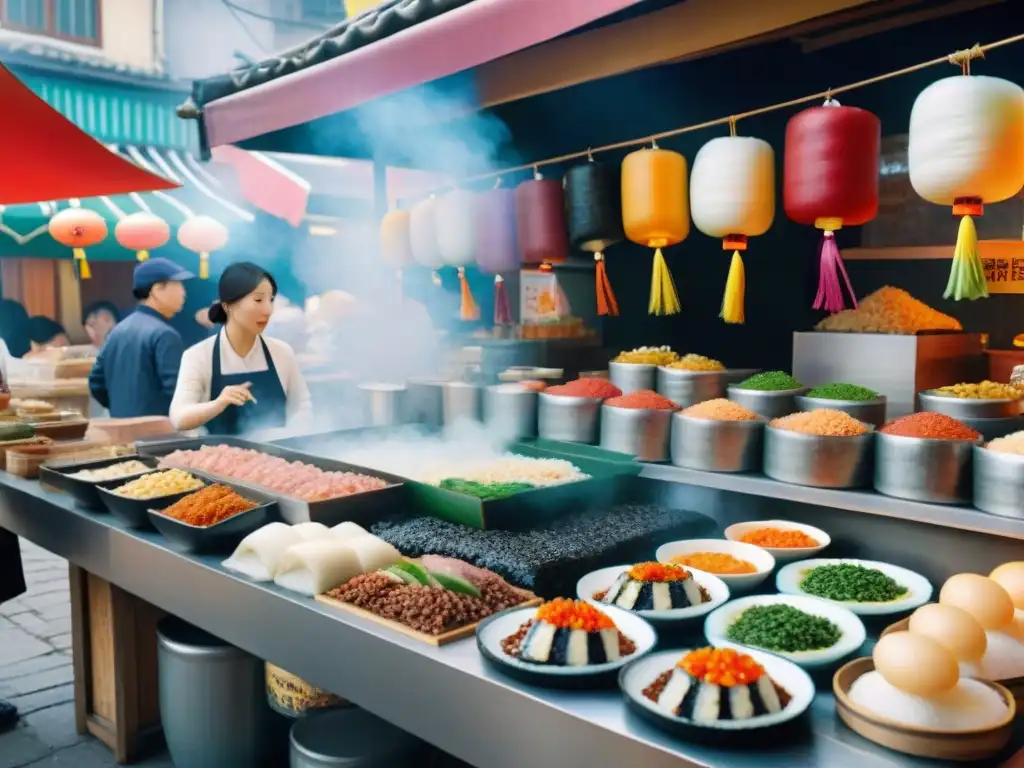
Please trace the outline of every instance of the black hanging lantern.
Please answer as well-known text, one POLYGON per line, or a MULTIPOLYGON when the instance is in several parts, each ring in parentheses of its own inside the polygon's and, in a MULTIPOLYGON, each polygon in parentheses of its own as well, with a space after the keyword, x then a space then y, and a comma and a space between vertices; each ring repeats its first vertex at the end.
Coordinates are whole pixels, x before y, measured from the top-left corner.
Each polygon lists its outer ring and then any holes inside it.
POLYGON ((610 166, 590 160, 585 163, 575 166, 566 172, 563 183, 570 243, 573 248, 594 254, 596 265, 595 274, 598 314, 615 316, 619 314, 617 304, 608 279, 604 259, 604 250, 624 239, 621 208, 621 184, 618 166, 610 166))

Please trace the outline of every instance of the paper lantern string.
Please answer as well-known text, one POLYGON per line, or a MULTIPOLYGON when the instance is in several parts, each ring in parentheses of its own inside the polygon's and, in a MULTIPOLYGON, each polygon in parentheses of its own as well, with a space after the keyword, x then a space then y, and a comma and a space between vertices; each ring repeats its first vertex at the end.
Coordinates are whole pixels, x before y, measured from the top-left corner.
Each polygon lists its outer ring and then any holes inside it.
POLYGON ((476 321, 480 319, 480 310, 471 293, 464 267, 458 267, 458 276, 460 284, 461 301, 460 312, 460 319, 464 321, 476 321))
POLYGON ((724 294, 720 314, 720 318, 728 324, 745 324, 745 268, 740 252, 747 249, 747 236, 733 235, 723 239, 723 250, 733 250, 724 294))
POLYGON ((208 279, 210 272, 209 266, 210 258, 209 252, 200 252, 200 258, 199 275, 200 279, 208 279))
MULTIPOLYGON (((943 297, 958 300, 972 300, 988 297, 989 293, 983 267, 978 250, 978 236, 972 216, 958 205, 954 204, 954 214, 962 213, 950 274, 943 297)), ((974 205, 980 210, 982 205, 978 200, 974 205)))
POLYGON ((73 248, 73 257, 75 262, 78 266, 78 275, 81 280, 91 279, 92 276, 90 267, 86 257, 86 251, 82 248, 73 248))
POLYGON ((662 253, 661 247, 665 243, 657 242, 651 242, 648 247, 654 247, 655 251, 648 313, 655 315, 670 315, 677 314, 682 310, 675 284, 670 271, 662 253))
POLYGON ((509 297, 501 275, 496 275, 494 281, 494 323, 497 325, 512 325, 512 317, 509 297))
POLYGON ((598 316, 619 316, 619 308, 608 277, 603 253, 597 251, 594 255, 595 263, 595 281, 598 316))
POLYGON ((846 308, 840 274, 851 300, 852 308, 857 308, 857 301, 832 230, 825 230, 820 246, 818 290, 813 304, 813 308, 831 313, 838 312, 846 308))

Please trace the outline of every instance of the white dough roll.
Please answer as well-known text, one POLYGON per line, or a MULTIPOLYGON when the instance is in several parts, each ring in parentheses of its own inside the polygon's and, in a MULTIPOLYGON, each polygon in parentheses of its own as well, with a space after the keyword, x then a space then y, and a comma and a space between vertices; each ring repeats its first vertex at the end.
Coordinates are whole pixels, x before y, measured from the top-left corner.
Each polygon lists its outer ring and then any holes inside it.
POLYGON ((358 559, 361 573, 367 573, 387 568, 403 560, 401 553, 392 545, 373 535, 366 536, 350 540, 345 544, 354 552, 358 559))
POLYGON ((371 535, 364 528, 355 523, 346 521, 330 528, 329 533, 334 540, 346 543, 371 535))
POLYGON ((302 541, 309 541, 330 538, 330 529, 322 523, 314 522, 304 522, 293 525, 292 528, 298 535, 302 541))
POLYGON ((354 551, 348 545, 329 539, 302 542, 294 545, 284 553, 279 562, 274 580, 277 585, 285 589, 312 597, 327 591, 346 582, 361 572, 359 559, 354 551))
POLYGON ((231 571, 239 573, 255 581, 271 581, 274 577, 277 565, 281 557, 288 548, 302 541, 298 532, 292 527, 280 522, 273 522, 262 527, 245 537, 230 557, 222 563, 223 567, 231 571))

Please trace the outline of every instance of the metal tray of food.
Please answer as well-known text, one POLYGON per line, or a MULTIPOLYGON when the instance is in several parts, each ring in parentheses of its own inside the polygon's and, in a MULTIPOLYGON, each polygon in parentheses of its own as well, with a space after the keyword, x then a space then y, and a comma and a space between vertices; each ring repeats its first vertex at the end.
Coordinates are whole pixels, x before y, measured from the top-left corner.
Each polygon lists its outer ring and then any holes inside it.
POLYGON ((92 481, 75 478, 70 476, 81 471, 101 469, 110 466, 131 461, 138 461, 150 467, 156 467, 158 458, 137 454, 129 454, 124 456, 52 465, 42 465, 39 470, 39 478, 40 482, 67 493, 82 507, 95 510, 104 510, 104 505, 98 489, 114 487, 143 473, 115 478, 108 480, 92 481))
POLYGON ((162 439, 137 442, 136 447, 140 454, 161 458, 179 450, 196 450, 204 446, 228 446, 252 450, 288 461, 305 463, 326 471, 353 472, 378 478, 388 483, 385 488, 317 501, 306 501, 249 481, 200 469, 195 471, 215 478, 229 481, 239 488, 247 488, 273 496, 278 502, 282 518, 290 524, 309 521, 320 522, 329 526, 348 521, 368 526, 380 518, 400 513, 405 506, 407 498, 404 478, 327 458, 312 455, 270 443, 260 443, 234 437, 208 436, 196 438, 166 440, 162 439))

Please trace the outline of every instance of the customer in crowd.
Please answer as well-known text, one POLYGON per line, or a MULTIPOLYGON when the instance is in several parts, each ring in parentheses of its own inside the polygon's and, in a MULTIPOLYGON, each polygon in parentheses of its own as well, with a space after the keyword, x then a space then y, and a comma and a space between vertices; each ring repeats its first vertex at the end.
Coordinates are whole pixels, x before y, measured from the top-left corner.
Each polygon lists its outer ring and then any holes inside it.
POLYGON ((186 295, 184 282, 195 276, 176 263, 164 258, 153 258, 137 265, 133 277, 133 293, 139 304, 136 310, 111 330, 89 376, 90 393, 100 405, 108 409, 112 418, 129 418, 145 416, 165 416, 169 413, 184 349, 180 334, 167 322, 182 310, 186 295))
POLYGON ((11 299, 1 299, 0 304, 0 336, 7 346, 9 353, 12 357, 21 358, 32 349, 29 334, 29 316, 23 305, 11 299))
POLYGON ((114 304, 108 301, 97 301, 86 307, 82 315, 82 323, 93 346, 99 349, 103 347, 109 333, 117 324, 120 318, 118 309, 114 304))
POLYGON ((64 327, 58 322, 45 316, 38 315, 29 318, 28 329, 31 347, 31 351, 24 356, 28 357, 35 356, 49 349, 70 346, 70 339, 64 327))

